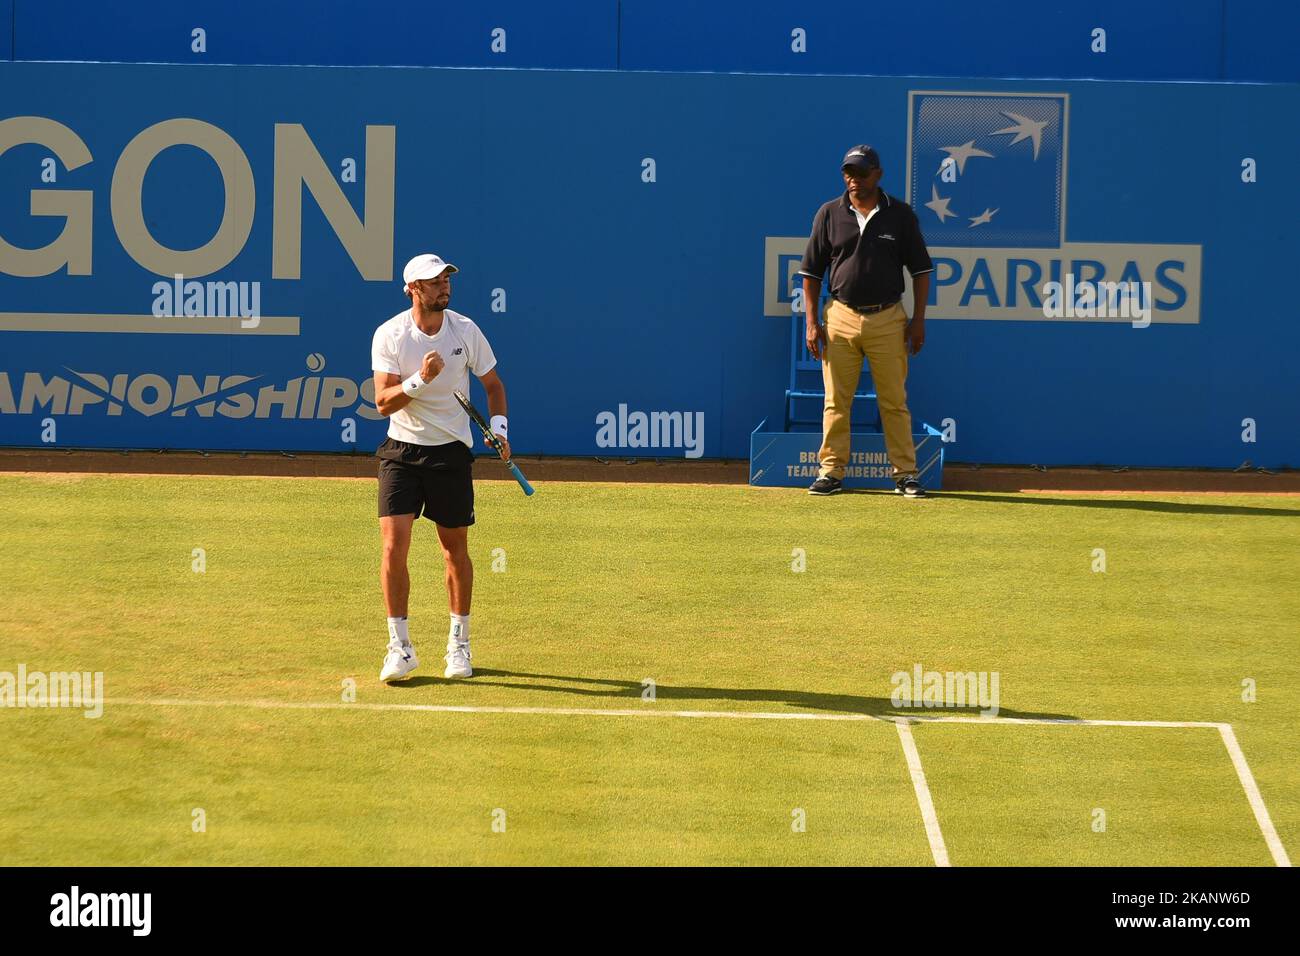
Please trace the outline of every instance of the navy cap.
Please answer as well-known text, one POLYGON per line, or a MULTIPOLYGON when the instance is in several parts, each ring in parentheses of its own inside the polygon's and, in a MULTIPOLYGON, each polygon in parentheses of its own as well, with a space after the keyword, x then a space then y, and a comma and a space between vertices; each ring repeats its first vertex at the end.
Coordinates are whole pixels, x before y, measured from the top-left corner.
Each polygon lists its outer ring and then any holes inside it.
POLYGON ((877 152, 870 145, 860 145, 852 148, 845 156, 840 167, 856 166, 868 169, 880 168, 880 162, 877 152))

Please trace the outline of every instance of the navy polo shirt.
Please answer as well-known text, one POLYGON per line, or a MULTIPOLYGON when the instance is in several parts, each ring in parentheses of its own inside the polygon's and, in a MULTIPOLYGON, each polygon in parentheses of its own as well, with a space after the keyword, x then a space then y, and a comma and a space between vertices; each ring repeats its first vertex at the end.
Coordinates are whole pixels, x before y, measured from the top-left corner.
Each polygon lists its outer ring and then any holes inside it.
POLYGON ((914 276, 934 271, 915 213, 909 205, 879 190, 877 209, 861 232, 847 193, 822 205, 816 214, 799 274, 821 281, 830 267, 830 295, 841 303, 857 309, 900 301, 904 290, 903 266, 914 276))

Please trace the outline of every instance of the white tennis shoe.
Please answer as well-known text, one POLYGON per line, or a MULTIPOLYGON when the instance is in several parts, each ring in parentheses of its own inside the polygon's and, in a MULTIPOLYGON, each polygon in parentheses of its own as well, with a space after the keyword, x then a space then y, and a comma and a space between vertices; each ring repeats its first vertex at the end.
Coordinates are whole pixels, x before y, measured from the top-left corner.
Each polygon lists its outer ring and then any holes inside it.
POLYGON ((418 660, 413 645, 403 645, 396 639, 392 639, 389 643, 380 676, 381 682, 391 682, 407 679, 412 671, 418 666, 418 660))
POLYGON ((444 678, 463 678, 472 676, 471 655, 468 641, 454 641, 449 641, 445 658, 446 666, 444 673, 444 678))

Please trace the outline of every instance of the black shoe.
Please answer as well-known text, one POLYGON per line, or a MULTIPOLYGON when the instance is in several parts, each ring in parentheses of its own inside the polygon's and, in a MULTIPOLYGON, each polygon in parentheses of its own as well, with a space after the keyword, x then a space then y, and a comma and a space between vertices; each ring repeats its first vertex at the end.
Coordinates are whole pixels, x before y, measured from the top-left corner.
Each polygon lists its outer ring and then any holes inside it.
POLYGON ((824 496, 839 493, 842 489, 842 484, 841 480, 831 477, 819 477, 808 489, 808 494, 824 496))
POLYGON ((921 486, 915 477, 909 476, 905 476, 896 481, 895 493, 900 494, 907 498, 922 498, 927 497, 927 493, 921 486))

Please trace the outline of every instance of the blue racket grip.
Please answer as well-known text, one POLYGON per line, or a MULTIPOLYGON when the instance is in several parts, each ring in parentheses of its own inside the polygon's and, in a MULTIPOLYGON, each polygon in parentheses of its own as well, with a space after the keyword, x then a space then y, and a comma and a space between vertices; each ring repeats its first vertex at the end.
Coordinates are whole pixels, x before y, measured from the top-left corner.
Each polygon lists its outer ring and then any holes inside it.
POLYGON ((525 477, 520 469, 511 461, 506 463, 509 469, 527 496, 534 495, 534 489, 525 477))

